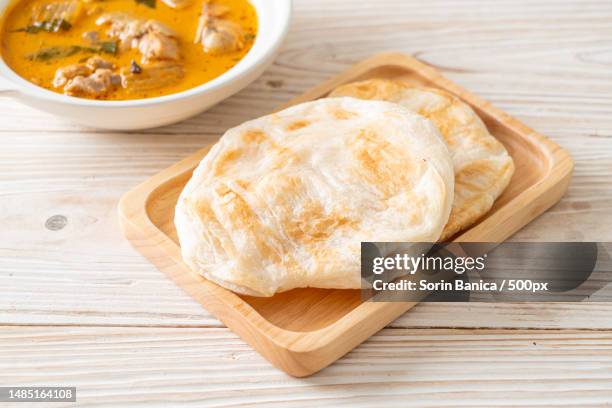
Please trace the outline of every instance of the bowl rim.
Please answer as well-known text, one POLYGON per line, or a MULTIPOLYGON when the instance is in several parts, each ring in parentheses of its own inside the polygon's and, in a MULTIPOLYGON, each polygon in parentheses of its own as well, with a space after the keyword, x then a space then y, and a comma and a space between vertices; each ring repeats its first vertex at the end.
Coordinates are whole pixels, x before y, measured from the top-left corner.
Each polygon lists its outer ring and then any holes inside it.
MULTIPOLYGON (((143 107, 164 104, 179 100, 186 99, 208 92, 216 90, 235 82, 248 75, 275 54, 287 34, 291 20, 292 0, 247 0, 255 9, 258 19, 258 27, 261 22, 261 16, 271 11, 274 13, 274 25, 268 35, 262 36, 259 26, 254 44, 249 51, 236 65, 217 77, 207 82, 192 88, 172 94, 149 98, 134 99, 118 101, 98 100, 75 97, 57 93, 31 83, 11 69, 5 62, 0 53, 0 80, 8 81, 12 86, 10 90, 36 98, 58 103, 81 106, 104 108, 133 107, 143 107), (254 49, 258 54, 254 54, 254 49)), ((8 0, 0 10, 0 14, 3 14, 13 1, 8 0)), ((1 15, 0 23, 5 16, 1 15)))

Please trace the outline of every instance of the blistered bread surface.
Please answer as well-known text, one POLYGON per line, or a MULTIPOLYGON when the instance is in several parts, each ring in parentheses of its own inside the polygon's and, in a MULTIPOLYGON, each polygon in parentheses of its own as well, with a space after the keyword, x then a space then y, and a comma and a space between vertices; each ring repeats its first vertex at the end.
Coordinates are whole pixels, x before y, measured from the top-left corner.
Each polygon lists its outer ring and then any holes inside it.
POLYGON ((509 183, 514 171, 513 161, 502 144, 490 134, 485 125, 471 107, 453 95, 443 90, 425 87, 411 87, 399 81, 380 79, 373 79, 364 81, 346 84, 335 89, 329 96, 336 97, 347 96, 370 100, 382 100, 397 103, 430 119, 439 130, 447 144, 452 158, 455 175, 455 183, 454 200, 451 215, 440 239, 445 240, 471 225, 490 210, 496 200, 502 193, 509 183))
POLYGON ((180 196, 176 208, 175 221, 184 261, 193 269, 221 285, 242 294, 265 296, 299 287, 360 288, 360 241, 436 241, 449 217, 453 196, 453 170, 448 150, 440 134, 430 121, 396 104, 347 98, 332 98, 306 103, 247 122, 226 132, 198 166, 180 196))

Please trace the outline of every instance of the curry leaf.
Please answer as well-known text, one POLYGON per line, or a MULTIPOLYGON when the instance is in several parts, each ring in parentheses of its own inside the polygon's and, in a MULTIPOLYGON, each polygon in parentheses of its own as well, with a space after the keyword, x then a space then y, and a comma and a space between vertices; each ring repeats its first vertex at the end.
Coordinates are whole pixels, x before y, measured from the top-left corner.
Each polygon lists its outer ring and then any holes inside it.
POLYGON ((100 52, 103 52, 109 54, 116 55, 118 50, 118 47, 117 42, 113 41, 106 41, 98 44, 98 48, 100 52))
POLYGON ((150 8, 156 8, 156 0, 135 0, 137 4, 142 4, 150 8))
POLYGON ((67 20, 63 19, 55 19, 53 20, 47 20, 40 22, 35 22, 35 23, 20 29, 14 30, 16 32, 24 32, 32 34, 35 34, 41 31, 50 32, 68 31, 72 26, 67 20))
POLYGON ((61 47, 57 46, 53 47, 44 48, 34 53, 27 56, 29 60, 38 61, 45 61, 58 58, 68 57, 80 52, 94 52, 94 50, 90 48, 76 45, 71 45, 73 46, 61 47))
POLYGON ((68 57, 80 53, 105 53, 115 55, 117 52, 117 43, 112 41, 103 42, 94 47, 88 47, 77 45, 72 45, 63 47, 57 46, 44 48, 32 54, 27 55, 27 58, 33 61, 46 61, 54 59, 68 57))

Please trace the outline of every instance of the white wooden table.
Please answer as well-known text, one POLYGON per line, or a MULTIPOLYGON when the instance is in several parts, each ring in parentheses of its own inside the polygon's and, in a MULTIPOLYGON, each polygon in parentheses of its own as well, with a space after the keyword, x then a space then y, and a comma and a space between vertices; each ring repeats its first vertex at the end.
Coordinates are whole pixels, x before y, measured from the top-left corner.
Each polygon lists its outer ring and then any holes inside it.
POLYGON ((392 50, 410 53, 439 68, 448 77, 497 105, 570 150, 577 164, 568 195, 556 206, 517 234, 514 240, 612 240, 612 2, 608 0, 540 1, 439 0, 411 1, 296 0, 292 30, 276 63, 253 85, 204 114, 180 124, 144 132, 112 133, 86 129, 23 106, 9 98, 0 98, 0 385, 76 385, 80 405, 111 406, 148 402, 148 406, 170 406, 180 402, 197 406, 351 406, 552 405, 585 406, 612 403, 612 304, 422 304, 329 368, 309 378, 294 379, 276 370, 154 268, 124 240, 118 226, 116 208, 119 197, 134 185, 220 136, 229 127, 262 114, 371 53, 392 50))

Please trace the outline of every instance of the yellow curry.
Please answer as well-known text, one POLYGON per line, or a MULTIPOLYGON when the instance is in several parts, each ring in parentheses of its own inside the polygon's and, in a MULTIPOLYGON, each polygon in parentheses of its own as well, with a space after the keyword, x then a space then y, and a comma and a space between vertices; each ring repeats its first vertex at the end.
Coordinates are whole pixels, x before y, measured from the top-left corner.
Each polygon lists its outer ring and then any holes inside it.
POLYGON ((2 57, 9 66, 22 77, 40 86, 59 93, 80 97, 108 100, 120 100, 146 98, 172 94, 203 84, 226 72, 245 56, 251 47, 257 32, 257 18, 255 10, 247 0, 21 0, 13 4, 3 19, 1 34, 2 57))

